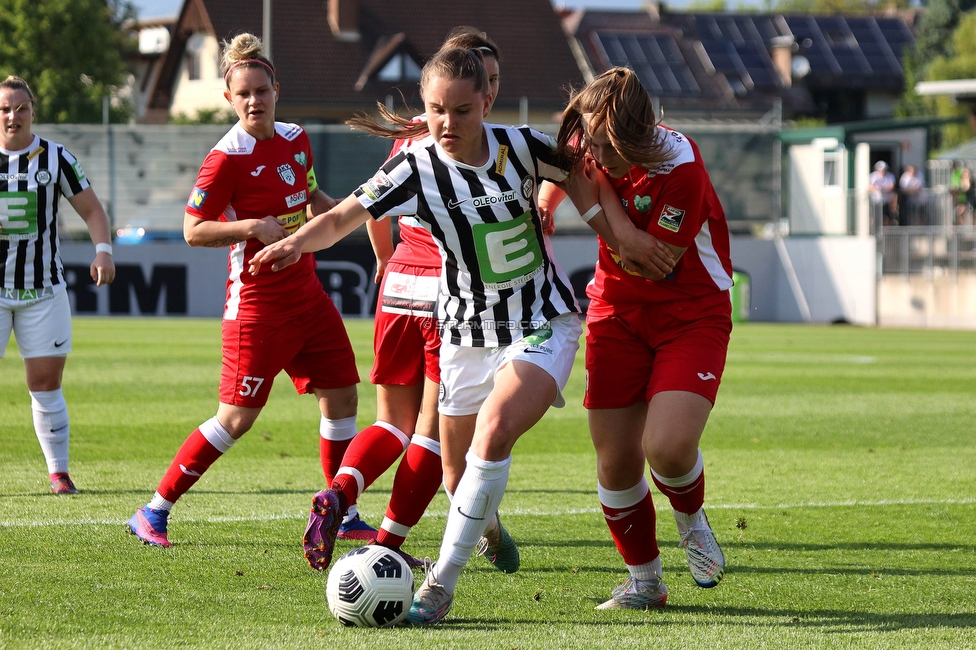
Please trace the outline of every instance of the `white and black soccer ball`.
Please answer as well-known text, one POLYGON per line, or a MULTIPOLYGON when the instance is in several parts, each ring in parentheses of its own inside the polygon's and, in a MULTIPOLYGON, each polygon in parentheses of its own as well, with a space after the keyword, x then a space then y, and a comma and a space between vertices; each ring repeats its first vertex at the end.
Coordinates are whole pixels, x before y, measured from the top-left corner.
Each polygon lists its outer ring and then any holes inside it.
POLYGON ((387 627, 395 625, 405 618, 411 605, 414 593, 414 581, 412 572, 406 561, 395 552, 380 545, 366 545, 347 552, 334 563, 327 580, 326 593, 329 609, 336 618, 346 626, 366 627, 387 627))

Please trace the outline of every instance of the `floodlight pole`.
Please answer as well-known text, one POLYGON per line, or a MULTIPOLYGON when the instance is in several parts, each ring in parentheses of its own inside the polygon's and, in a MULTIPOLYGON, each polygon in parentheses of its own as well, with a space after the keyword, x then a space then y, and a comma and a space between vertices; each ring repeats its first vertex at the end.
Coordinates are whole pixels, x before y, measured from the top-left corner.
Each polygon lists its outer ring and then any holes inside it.
POLYGON ((263 0, 263 39, 266 56, 273 61, 272 50, 271 17, 271 0, 263 0))

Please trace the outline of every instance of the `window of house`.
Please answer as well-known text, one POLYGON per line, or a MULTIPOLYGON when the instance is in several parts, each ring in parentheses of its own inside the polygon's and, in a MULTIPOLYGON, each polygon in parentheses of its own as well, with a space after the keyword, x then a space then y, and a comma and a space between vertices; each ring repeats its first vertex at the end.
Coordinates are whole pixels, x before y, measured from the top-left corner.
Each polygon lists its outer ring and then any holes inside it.
POLYGON ((377 74, 378 79, 385 82, 416 81, 420 80, 421 69, 411 56, 405 53, 398 53, 392 57, 382 69, 377 74))
POLYGON ((840 164, 841 166, 840 153, 837 151, 824 151, 823 156, 823 184, 825 188, 840 186, 840 164))

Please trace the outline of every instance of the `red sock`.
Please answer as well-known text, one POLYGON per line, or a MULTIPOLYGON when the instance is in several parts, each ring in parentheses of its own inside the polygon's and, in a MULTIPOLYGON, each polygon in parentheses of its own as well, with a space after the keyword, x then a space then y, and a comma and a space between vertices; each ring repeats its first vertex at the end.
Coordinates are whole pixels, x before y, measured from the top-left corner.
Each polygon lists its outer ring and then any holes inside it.
POLYGON ((598 485, 598 490, 604 515, 616 547, 627 565, 634 566, 642 565, 652 561, 660 555, 656 539, 656 516, 651 495, 646 482, 643 478, 638 485, 628 490, 618 491, 610 491, 598 485))
POLYGON ((396 462, 409 442, 409 437, 391 425, 377 422, 363 430, 353 438, 342 459, 341 467, 331 485, 331 489, 343 492, 349 505, 356 504, 358 495, 396 462))
POLYGON ((658 488, 669 500, 673 509, 679 512, 687 514, 694 514, 703 506, 705 490, 705 476, 703 470, 691 483, 680 487, 670 486, 663 483, 660 477, 652 473, 652 478, 658 488))
POLYGON ((414 443, 409 445, 395 476, 392 492, 385 519, 377 537, 377 543, 387 546, 398 547, 402 545, 409 530, 417 524, 435 495, 441 483, 443 474, 441 457, 439 453, 439 443, 425 438, 421 444, 414 443))
POLYGON ((158 494, 168 501, 175 502, 193 486, 200 477, 223 453, 207 440, 198 427, 188 437, 178 451, 169 468, 161 480, 157 489, 158 494))
POLYGON ((331 486, 340 467, 343 456, 353 439, 339 440, 332 440, 320 437, 320 459, 326 486, 331 486))

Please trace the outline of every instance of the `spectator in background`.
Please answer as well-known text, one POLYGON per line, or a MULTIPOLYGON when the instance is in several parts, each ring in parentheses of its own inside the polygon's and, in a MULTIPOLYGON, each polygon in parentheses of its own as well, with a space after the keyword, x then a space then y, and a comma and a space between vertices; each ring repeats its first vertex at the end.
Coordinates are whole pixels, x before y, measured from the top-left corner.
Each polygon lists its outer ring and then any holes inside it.
POLYGON ((898 204, 902 225, 924 225, 925 217, 923 210, 924 202, 924 182, 913 165, 907 165, 899 179, 898 188, 898 204))
POLYGON ((896 180, 893 173, 888 168, 888 164, 882 160, 875 162, 874 170, 869 177, 868 189, 872 207, 872 216, 877 217, 880 213, 883 225, 887 226, 897 224, 897 207, 896 180))
POLYGON ((956 225, 965 226, 969 226, 973 225, 973 220, 974 208, 976 208, 976 186, 974 186, 972 172, 968 167, 960 166, 959 178, 955 190, 955 201, 956 225))
POLYGON ((69 418, 62 390, 62 378, 67 355, 71 350, 71 313, 57 235, 59 198, 63 195, 87 225, 96 253, 89 272, 96 285, 110 284, 115 276, 108 217, 78 162, 62 145, 32 134, 35 97, 25 80, 11 75, 0 83, 0 183, 0 259, 4 260, 0 286, 0 359, 6 350, 11 332, 15 334, 20 355, 24 360, 35 431, 48 465, 51 491, 59 495, 78 494, 68 474, 69 446, 69 418))

